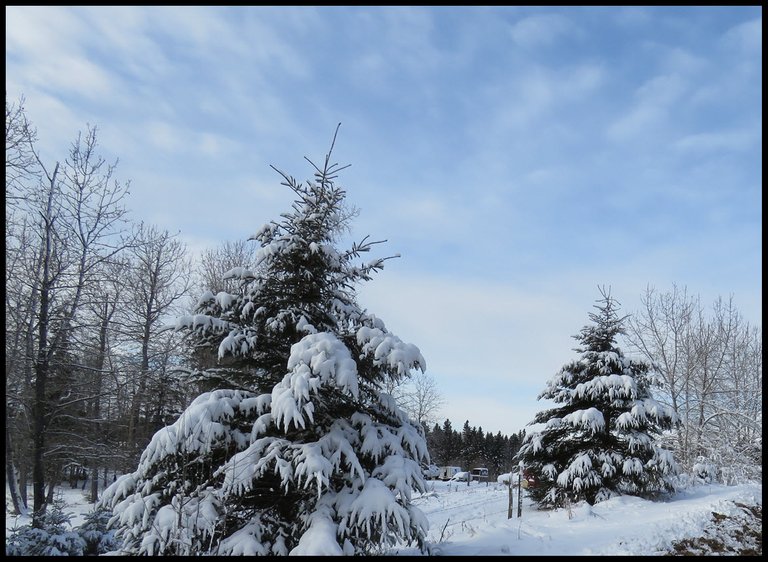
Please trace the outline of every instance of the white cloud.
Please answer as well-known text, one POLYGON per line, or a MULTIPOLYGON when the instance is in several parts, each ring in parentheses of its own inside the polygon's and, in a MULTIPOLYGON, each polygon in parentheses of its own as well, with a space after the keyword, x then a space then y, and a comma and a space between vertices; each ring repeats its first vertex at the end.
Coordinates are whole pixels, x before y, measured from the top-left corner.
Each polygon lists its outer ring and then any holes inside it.
POLYGON ((571 287, 544 284, 524 289, 509 284, 459 278, 448 279, 436 274, 412 275, 396 273, 397 264, 391 262, 374 280, 360 288, 358 302, 386 322, 387 328, 404 340, 419 347, 426 360, 428 373, 432 374, 447 402, 439 414, 440 424, 447 417, 455 425, 468 419, 473 426, 481 425, 485 431, 512 433, 522 429, 544 405, 535 399, 548 380, 568 361, 575 358, 573 335, 587 322, 593 295, 589 295, 584 305, 573 301, 571 287))
POLYGON ((655 125, 661 123, 665 113, 661 108, 648 105, 638 105, 609 125, 607 132, 607 136, 609 140, 626 140, 636 138, 646 133, 655 125))
POLYGON ((530 149, 532 141, 544 138, 543 144, 549 146, 562 139, 571 140, 582 134, 570 127, 567 119, 553 118, 571 111, 580 115, 586 110, 594 112, 596 119, 601 111, 594 103, 606 81, 606 71, 602 64, 595 62, 559 66, 555 68, 539 65, 520 64, 516 72, 478 87, 480 102, 477 108, 477 117, 469 126, 475 152, 489 153, 502 161, 509 159, 495 152, 509 153, 509 147, 499 143, 501 139, 510 139, 515 143, 530 149))
POLYGON ((181 132, 168 122, 154 121, 146 124, 144 128, 146 132, 146 138, 153 146, 165 152, 176 152, 188 147, 185 136, 181 132))
POLYGON ((355 90, 378 96, 394 95, 398 103, 412 103, 416 100, 439 94, 434 85, 426 79, 447 68, 455 61, 447 51, 438 49, 435 44, 436 34, 433 11, 428 8, 416 6, 389 6, 357 10, 347 15, 346 44, 352 46, 351 58, 340 63, 350 78, 350 85, 355 90))
POLYGON ((185 154, 212 159, 223 157, 230 159, 237 159, 243 149, 242 143, 224 135, 177 126, 169 121, 152 120, 132 129, 134 142, 148 142, 157 149, 169 153, 185 154))
POLYGON ((661 67, 667 74, 677 74, 687 76, 693 75, 707 70, 711 63, 707 58, 693 54, 688 50, 676 47, 664 49, 664 51, 660 58, 661 67))
POLYGON ((425 71, 439 63, 443 56, 433 43, 435 28, 433 18, 433 11, 428 8, 413 6, 394 6, 382 11, 379 7, 367 12, 359 21, 365 21, 364 33, 377 32, 383 38, 384 52, 395 57, 392 62, 398 65, 405 65, 410 71, 425 71))
POLYGON ((226 154, 230 154, 239 148, 239 145, 233 141, 221 135, 203 132, 196 135, 198 139, 198 150, 203 154, 209 157, 214 157, 226 154))
POLYGON ((746 130, 735 130, 733 131, 726 131, 686 135, 675 142, 673 146, 679 150, 699 152, 728 151, 739 151, 749 149, 754 147, 762 140, 758 133, 746 130))
POLYGON ((636 6, 630 6, 628 7, 611 7, 610 9, 612 14, 614 15, 615 21, 621 25, 629 27, 642 26, 647 24, 653 20, 646 7, 636 6))
POLYGON ((548 13, 530 16, 522 19, 513 24, 510 30, 511 36, 515 43, 524 48, 533 48, 551 45, 563 36, 578 34, 579 30, 569 19, 559 14, 548 13))
POLYGON ((743 53, 749 55, 761 55, 762 51, 762 18, 755 18, 732 27, 724 33, 721 42, 725 47, 738 49, 743 53))
POLYGON ((559 364, 558 358, 568 354, 571 336, 580 326, 579 316, 584 316, 574 303, 557 294, 536 289, 522 290, 512 285, 489 281, 475 281, 459 278, 452 280, 436 275, 404 275, 386 271, 361 289, 360 303, 385 321, 390 329, 402 338, 420 347, 430 371, 457 379, 480 373, 485 378, 507 381, 528 381, 552 372, 559 364))
POLYGON ((482 427, 484 433, 490 432, 495 435, 499 431, 504 435, 510 436, 524 429, 532 420, 536 413, 549 407, 548 403, 535 401, 537 394, 521 393, 521 389, 513 383, 500 388, 490 398, 483 388, 476 396, 472 392, 472 387, 479 377, 468 377, 464 389, 446 392, 447 404, 440 412, 438 424, 442 427, 444 420, 449 419, 454 430, 461 432, 464 422, 468 420, 471 427, 482 427))
POLYGON ((592 64, 581 64, 568 68, 562 76, 563 94, 565 98, 571 101, 583 99, 584 97, 593 93, 605 83, 605 71, 602 65, 592 64))
MULTIPOLYGON (((744 303, 760 305, 759 163, 751 160, 759 143, 761 17, 730 28, 710 18, 705 37, 690 18, 677 18, 675 34, 658 11, 642 8, 560 11, 556 8, 519 20, 521 8, 329 7, 6 7, 6 87, 9 98, 24 92, 31 120, 40 126, 41 145, 58 160, 85 123, 99 124, 101 145, 120 157, 118 176, 132 178, 132 205, 137 216, 183 235, 196 248, 243 238, 290 207, 291 195, 268 165, 272 164, 303 180, 312 174, 302 157, 323 157, 336 122, 343 123, 336 154, 354 167, 341 175, 351 203, 362 209, 355 227, 390 241, 382 251, 404 254, 361 290, 361 303, 382 317, 394 332, 423 349, 430 370, 450 387, 455 401, 481 387, 489 397, 532 382, 537 391, 572 354, 573 335, 587 321, 598 282, 612 283, 627 306, 646 284, 688 283, 692 290, 753 295, 744 303)), ((500 412, 477 400, 478 408, 500 412)))
POLYGON ((635 95, 639 104, 652 106, 667 107, 681 98, 682 94, 686 91, 687 87, 686 81, 677 74, 666 74, 656 76, 646 82, 638 88, 635 95))
POLYGON ((110 73, 88 58, 81 45, 83 36, 87 36, 88 30, 81 21, 64 8, 54 7, 33 7, 25 9, 14 9, 10 6, 6 11, 7 48, 13 52, 8 64, 13 70, 13 75, 36 88, 50 92, 62 92, 73 93, 92 99, 100 99, 113 93, 113 78, 110 73))
MULTIPOLYGON (((172 75, 174 65, 168 57, 169 53, 163 48, 162 35, 152 32, 163 18, 156 18, 150 8, 135 6, 100 6, 96 8, 82 8, 77 12, 88 25, 89 32, 81 37, 80 41, 92 51, 104 56, 115 57, 114 69, 124 87, 134 92, 139 91, 148 83, 172 75)), ((129 97, 126 93, 123 99, 129 97)))
POLYGON ((44 61, 47 56, 71 49, 75 45, 79 43, 78 38, 82 36, 86 30, 84 23, 68 9, 64 7, 54 6, 34 6, 30 7, 6 6, 6 49, 11 52, 17 57, 27 57, 35 61, 44 61))
POLYGON ((628 140, 655 133, 657 128, 667 125, 667 117, 673 105, 682 98, 683 94, 688 90, 688 83, 679 74, 665 74, 656 76, 642 84, 635 92, 635 103, 627 112, 608 126, 606 133, 609 140, 628 140))

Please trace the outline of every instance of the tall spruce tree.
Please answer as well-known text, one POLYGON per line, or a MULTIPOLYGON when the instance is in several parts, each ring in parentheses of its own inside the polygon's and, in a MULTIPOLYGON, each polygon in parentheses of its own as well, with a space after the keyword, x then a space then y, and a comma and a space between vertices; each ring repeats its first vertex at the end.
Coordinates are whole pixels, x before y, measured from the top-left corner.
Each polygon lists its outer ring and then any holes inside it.
POLYGON ((582 344, 574 350, 582 354, 580 358, 565 365, 550 382, 538 398, 550 400, 560 405, 538 413, 530 424, 545 424, 541 430, 527 434, 518 456, 528 470, 538 478, 538 485, 528 492, 541 507, 563 506, 565 500, 576 501, 583 499, 592 504, 619 494, 646 496, 672 489, 668 478, 677 472, 677 466, 671 453, 657 445, 657 437, 674 423, 674 412, 652 398, 650 391, 650 366, 646 363, 627 358, 614 340, 621 333, 624 319, 617 315, 618 304, 604 288, 599 288, 602 298, 597 300, 597 313, 590 313, 589 318, 595 324, 585 326, 575 338, 582 344))
POLYGON ((252 239, 260 244, 255 265, 234 268, 224 277, 242 280, 238 293, 205 293, 194 314, 178 319, 176 329, 189 330, 204 366, 194 374, 207 380, 209 391, 198 397, 174 424, 157 432, 142 456, 137 472, 122 477, 104 492, 103 502, 114 510, 113 522, 124 553, 164 555, 216 554, 221 555, 368 554, 400 544, 417 544, 425 551, 428 521, 411 502, 412 491, 426 491, 421 468, 430 462, 422 427, 410 419, 383 390, 389 380, 398 381, 427 366, 419 350, 388 331, 382 321, 357 305, 355 286, 382 268, 386 257, 360 264, 357 260, 375 244, 366 239, 341 252, 335 245, 353 214, 344 205, 345 192, 335 182, 341 167, 330 162, 336 135, 322 167, 314 166, 314 179, 302 184, 276 169, 296 197, 291 211, 261 229, 252 239))

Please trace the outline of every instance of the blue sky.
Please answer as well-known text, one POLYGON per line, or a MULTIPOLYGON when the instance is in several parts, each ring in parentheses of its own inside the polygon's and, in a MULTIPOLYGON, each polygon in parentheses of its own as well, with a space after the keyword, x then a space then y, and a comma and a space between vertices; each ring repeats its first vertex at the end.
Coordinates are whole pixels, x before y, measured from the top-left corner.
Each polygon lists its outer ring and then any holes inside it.
POLYGON ((98 126, 101 152, 109 159, 119 158, 116 178, 131 181, 132 216, 179 234, 193 252, 251 234, 289 208, 292 198, 270 164, 302 180, 312 175, 304 157, 320 162, 339 122, 341 126, 334 153, 336 162, 352 165, 339 176, 350 204, 360 208, 350 238, 386 239, 378 254, 402 254, 359 291, 360 301, 402 339, 419 346, 447 401, 440 416, 460 428, 466 419, 488 431, 516 432, 545 406, 535 398, 562 365, 575 357, 573 337, 587 321, 601 285, 609 285, 627 314, 637 310, 646 285, 666 292, 676 283, 707 302, 732 295, 739 311, 755 326, 762 322, 762 7, 722 7, 247 7, 6 7, 6 95, 11 101, 24 94, 28 115, 37 127, 44 159, 63 159, 70 143, 87 124, 98 126))

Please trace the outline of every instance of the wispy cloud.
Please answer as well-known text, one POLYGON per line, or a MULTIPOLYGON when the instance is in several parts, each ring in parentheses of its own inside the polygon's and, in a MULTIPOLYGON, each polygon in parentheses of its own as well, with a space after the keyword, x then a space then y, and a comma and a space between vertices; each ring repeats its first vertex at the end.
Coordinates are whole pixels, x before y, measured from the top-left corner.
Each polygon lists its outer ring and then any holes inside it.
POLYGON ((643 84, 637 89, 634 95, 634 104, 629 108, 628 112, 617 119, 607 128, 607 135, 610 140, 631 140, 643 135, 647 135, 659 127, 665 127, 669 122, 670 112, 686 91, 688 87, 685 79, 677 74, 667 74, 654 77, 643 84))
POLYGON ((444 276, 423 274, 402 274, 386 272, 361 290, 361 303, 379 316, 402 338, 409 338, 423 350, 429 370, 460 381, 471 373, 482 372, 485 380, 520 382, 537 378, 558 366, 558 358, 569 355, 570 335, 580 328, 583 308, 560 297, 557 292, 545 293, 534 288, 522 289, 511 284, 485 281, 470 281, 465 278, 452 281, 444 276), (549 347, 553 337, 562 345, 549 347), (475 337, 482 332, 483 338, 475 337))
POLYGON ((568 17, 555 13, 547 13, 529 16, 517 21, 511 26, 510 33, 513 40, 517 45, 526 48, 533 48, 551 45, 563 36, 575 36, 580 34, 580 29, 568 17))
POLYGON ((736 25, 727 30, 723 35, 720 41, 726 48, 736 48, 746 55, 755 56, 761 56, 762 52, 762 18, 756 18, 736 25))
POLYGON ((83 55, 79 39, 89 31, 81 20, 64 8, 37 7, 27 10, 6 9, 6 45, 14 53, 9 62, 14 71, 14 75, 20 74, 19 79, 36 87, 51 92, 80 95, 90 99, 98 99, 113 93, 113 81, 109 73, 83 55))
MULTIPOLYGON (((390 240, 383 251, 404 255, 361 291, 361 299, 400 336, 422 347, 430 367, 459 401, 468 377, 475 377, 470 390, 496 396, 507 384, 526 385, 528 398, 571 356, 572 336, 585 322, 599 283, 613 283, 628 307, 648 282, 663 288, 673 281, 709 295, 734 291, 746 306, 761 304, 762 17, 759 7, 627 7, 227 6, 102 6, 98 7, 10 6, 6 8, 6 91, 10 100, 24 94, 46 158, 61 159, 78 131, 90 123, 99 127, 101 146, 109 160, 119 157, 118 179, 131 179, 134 215, 181 235, 195 248, 245 237, 290 207, 291 196, 269 164, 303 180, 313 173, 303 158, 322 159, 338 122, 343 124, 334 154, 340 163, 353 165, 339 177, 351 204, 361 208, 351 234, 390 240)), ((472 400, 488 411, 497 411, 476 394, 472 400)))
POLYGON ((653 21, 648 8, 640 6, 623 6, 618 8, 610 10, 610 14, 613 15, 614 19, 619 25, 631 27, 643 26, 653 21))
POLYGON ((757 131, 743 130, 737 130, 733 131, 726 131, 711 133, 703 133, 688 135, 680 139, 673 144, 675 148, 686 151, 705 152, 740 151, 755 147, 761 142, 761 137, 757 131))

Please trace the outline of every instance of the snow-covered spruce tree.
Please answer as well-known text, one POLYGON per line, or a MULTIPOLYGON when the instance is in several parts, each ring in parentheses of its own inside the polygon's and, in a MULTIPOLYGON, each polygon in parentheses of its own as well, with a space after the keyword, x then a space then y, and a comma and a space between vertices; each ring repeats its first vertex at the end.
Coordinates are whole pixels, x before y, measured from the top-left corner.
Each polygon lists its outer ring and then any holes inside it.
POLYGON ((107 529, 108 523, 112 513, 102 508, 96 509, 84 515, 84 522, 75 530, 85 543, 83 551, 85 556, 96 556, 119 549, 119 544, 115 537, 115 531, 107 529))
POLYGON ((296 197, 292 210, 264 227, 253 237, 260 245, 255 265, 231 269, 226 276, 242 280, 239 293, 204 294, 195 314, 178 319, 176 328, 189 331, 203 357, 205 350, 215 350, 219 363, 197 373, 209 377, 211 391, 198 396, 174 424, 157 432, 144 452, 137 470, 118 479, 103 495, 102 502, 113 510, 122 553, 161 555, 214 554, 218 555, 369 554, 400 544, 417 544, 426 552, 428 521, 411 502, 412 491, 426 491, 421 468, 430 461, 423 432, 382 389, 388 380, 409 377, 412 369, 426 369, 425 360, 416 346, 405 343, 387 330, 383 322, 357 305, 355 286, 383 267, 384 257, 365 263, 357 260, 375 244, 366 239, 341 252, 335 245, 353 214, 344 205, 345 193, 335 182, 340 166, 329 163, 336 137, 321 169, 314 165, 314 179, 303 184, 277 170, 296 197))
POLYGON ((528 491, 541 508, 563 506, 566 499, 576 502, 584 498, 590 505, 618 494, 649 496, 672 489, 669 478, 679 470, 672 454, 659 445, 658 437, 674 423, 674 412, 653 399, 650 392, 650 367, 647 363, 626 358, 614 339, 622 332, 623 318, 617 317, 618 303, 601 287, 601 298, 595 306, 599 312, 588 314, 594 325, 586 325, 575 338, 582 344, 574 350, 581 353, 581 358, 564 365, 537 398, 550 400, 560 405, 538 413, 530 424, 545 424, 541 430, 527 434, 518 456, 538 480, 538 484, 528 491))
POLYGON ((48 508, 40 517, 40 526, 36 527, 31 524, 12 530, 6 541, 6 556, 45 556, 83 556, 86 549, 86 542, 76 530, 72 530, 70 522, 74 514, 64 512, 64 501, 59 493, 48 508))

